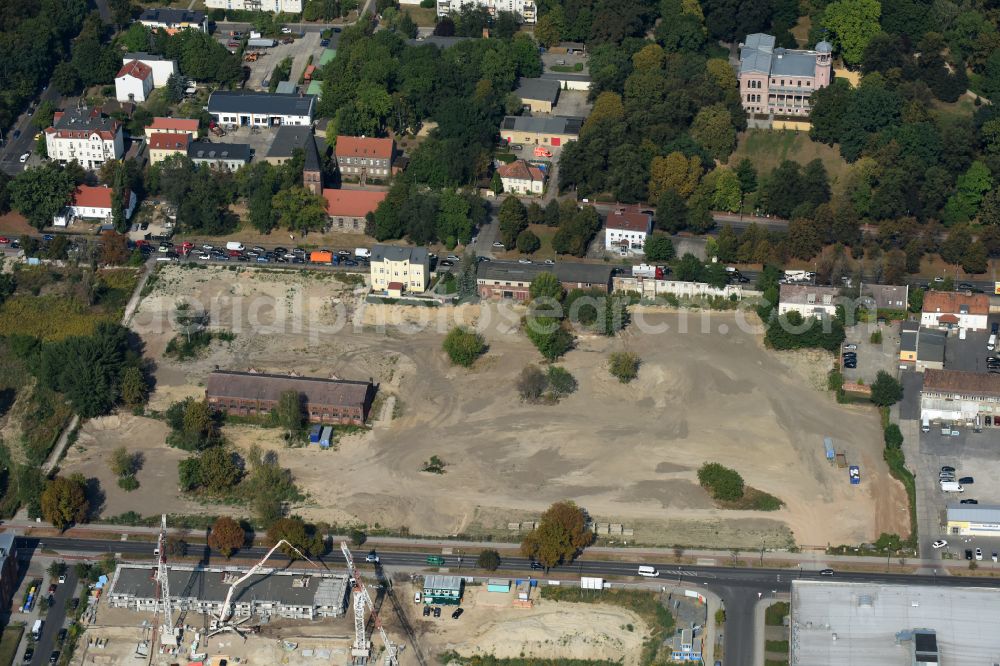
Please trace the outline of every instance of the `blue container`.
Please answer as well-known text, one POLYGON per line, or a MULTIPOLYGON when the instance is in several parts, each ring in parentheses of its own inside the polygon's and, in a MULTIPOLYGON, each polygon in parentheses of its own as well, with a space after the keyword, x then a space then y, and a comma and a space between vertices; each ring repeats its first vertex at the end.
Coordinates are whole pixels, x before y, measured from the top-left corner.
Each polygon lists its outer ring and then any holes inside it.
POLYGON ((319 443, 322 430, 322 425, 313 425, 310 431, 309 438, 310 443, 319 443))
POLYGON ((825 453, 827 460, 831 460, 831 461, 835 459, 835 451, 832 438, 826 437, 828 438, 824 438, 825 453))

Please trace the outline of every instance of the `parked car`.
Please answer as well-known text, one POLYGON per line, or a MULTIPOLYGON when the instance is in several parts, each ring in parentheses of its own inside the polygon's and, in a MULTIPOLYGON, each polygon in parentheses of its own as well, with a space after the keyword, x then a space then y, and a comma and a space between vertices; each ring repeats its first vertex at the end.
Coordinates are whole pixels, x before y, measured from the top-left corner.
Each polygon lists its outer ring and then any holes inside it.
POLYGON ((944 547, 947 546, 948 541, 941 539, 940 539, 933 542, 932 547, 935 549, 939 549, 944 547))
POLYGON ((51 583, 48 589, 48 594, 50 595, 54 594, 57 588, 57 584, 55 583, 51 583))
POLYGON ((966 485, 970 485, 974 483, 974 478, 972 477, 962 477, 957 481, 961 484, 966 485))
POLYGON ((1000 335, 1000 323, 994 321, 991 325, 991 334, 996 335, 1000 335))
POLYGON ((849 344, 845 344, 843 347, 844 350, 850 351, 857 350, 857 347, 858 348, 856 344, 851 343, 849 344))
POLYGON ((435 618, 439 618, 441 615, 441 608, 439 607, 434 607, 433 611, 434 615, 435 618))
POLYGON ((0 244, 7 244, 11 241, 6 237, 0 236, 0 244))
POLYGON ((958 288, 961 290, 965 290, 970 291, 974 289, 974 286, 970 283, 966 282, 962 282, 958 284, 958 288))
POLYGON ((519 264, 532 264, 531 260, 525 258, 521 258, 517 260, 519 264))
POLYGON ((978 505, 978 500, 974 499, 964 499, 959 502, 962 504, 978 505))
POLYGON ((545 568, 542 564, 536 561, 531 561, 530 564, 530 568, 533 570, 541 570, 545 568))
POLYGON ((66 580, 66 576, 65 574, 61 574, 58 578, 58 584, 64 584, 66 580))
POLYGON ((27 153, 22 154, 19 159, 19 162, 23 164, 24 163, 28 160, 30 156, 30 152, 25 152, 27 153))
POLYGON ((283 254, 288 251, 287 248, 285 248, 280 246, 274 248, 273 252, 276 256, 277 255, 283 254))
POLYGON ((344 259, 341 263, 342 265, 347 266, 358 266, 358 262, 354 260, 350 259, 344 259))
POLYGON ((501 248, 501 249, 505 247, 504 244, 498 241, 496 241, 491 244, 495 248, 501 248))
POLYGON ((330 43, 330 39, 323 39, 320 41, 320 45, 323 49, 324 48, 328 47, 330 43))
POLYGON ((57 641, 62 642, 66 637, 67 633, 67 629, 65 628, 61 628, 57 634, 57 641))
POLYGON ((449 260, 441 260, 438 265, 442 267, 449 267, 454 266, 454 262, 453 262, 449 260))
POLYGON ((414 594, 414 603, 418 605, 421 601, 421 592, 417 590, 414 594))
POLYGON ((457 256, 453 254, 451 254, 446 257, 446 259, 454 262, 458 262, 462 260, 457 256))
POLYGON ((982 549, 977 547, 975 550, 975 558, 978 562, 983 560, 983 554, 982 549))
POLYGON ((53 664, 57 663, 60 655, 60 652, 57 650, 53 650, 49 658, 49 664, 53 664))
POLYGON ((991 558, 993 562, 998 562, 998 552, 993 550, 991 558))
POLYGON ((28 647, 25 651, 23 657, 23 661, 26 663, 30 662, 33 658, 34 654, 34 647, 28 647))
POLYGON ((956 471, 954 467, 950 466, 943 466, 940 468, 942 473, 943 472, 949 472, 953 473, 956 471))
POLYGON ((208 244, 204 244, 200 247, 205 250, 211 251, 215 249, 213 245, 208 244))
POLYGON ((344 250, 338 250, 337 253, 340 256, 349 256, 352 254, 348 251, 344 250))
POLYGON ((12 136, 14 140, 15 139, 19 138, 21 134, 21 129, 20 131, 19 129, 14 131, 12 136))
POLYGON ((965 559, 971 561, 973 558, 973 551, 970 549, 965 549, 964 554, 965 559))
POLYGON ((430 616, 431 612, 431 607, 425 605, 423 609, 422 616, 426 617, 430 616))
POLYGON ((464 609, 460 608, 457 608, 451 615, 452 619, 458 619, 464 613, 464 609))
POLYGON ((292 30, 288 27, 282 27, 281 29, 281 33, 284 34, 291 34, 292 30))
POLYGON ((543 263, 546 265, 553 265, 555 264, 554 260, 550 259, 546 259, 543 263))

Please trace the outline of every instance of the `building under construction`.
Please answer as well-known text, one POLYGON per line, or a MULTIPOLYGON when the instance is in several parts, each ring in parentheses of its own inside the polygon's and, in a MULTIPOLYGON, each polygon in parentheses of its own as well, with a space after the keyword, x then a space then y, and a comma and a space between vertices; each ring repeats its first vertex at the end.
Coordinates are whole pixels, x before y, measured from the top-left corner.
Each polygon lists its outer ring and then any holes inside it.
MULTIPOLYGON (((345 614, 350 587, 347 575, 315 571, 263 569, 245 581, 232 593, 233 616, 244 617, 255 615, 263 619, 274 617, 311 620, 338 617, 345 614)), ((248 567, 200 567, 172 565, 168 567, 170 598, 175 610, 221 616, 225 600, 232 584, 249 571, 248 567)), ((117 567, 105 599, 110 606, 151 613, 157 608, 155 567, 131 564, 122 564, 117 567)))

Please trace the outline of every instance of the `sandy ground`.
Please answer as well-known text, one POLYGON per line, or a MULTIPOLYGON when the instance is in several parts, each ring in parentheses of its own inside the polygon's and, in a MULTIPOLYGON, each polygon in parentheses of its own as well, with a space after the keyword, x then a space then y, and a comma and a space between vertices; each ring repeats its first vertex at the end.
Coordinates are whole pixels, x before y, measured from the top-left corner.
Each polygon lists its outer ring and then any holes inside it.
MULTIPOLYGON (((362 307, 349 288, 323 274, 288 274, 220 269, 189 270, 167 266, 132 323, 159 366, 151 407, 160 410, 181 396, 202 394, 206 374, 214 367, 287 371, 349 379, 373 377, 383 394, 396 397, 395 418, 377 421, 372 431, 343 438, 336 451, 293 449, 280 456, 310 498, 294 511, 311 519, 406 528, 413 534, 502 533, 508 522, 535 518, 551 502, 569 498, 584 506, 596 520, 633 527, 635 543, 696 546, 779 547, 792 541, 808 546, 869 541, 882 532, 905 532, 906 506, 903 488, 889 477, 881 456, 881 435, 875 410, 837 405, 822 386, 828 356, 773 353, 763 349, 757 332, 740 330, 737 314, 647 314, 645 327, 666 325, 666 332, 646 332, 634 323, 620 339, 582 337, 561 364, 575 375, 581 388, 556 406, 522 404, 513 385, 523 366, 541 359, 517 328, 520 314, 495 305, 459 309, 362 307), (211 305, 213 324, 238 331, 233 344, 216 344, 205 358, 180 365, 162 360, 162 350, 171 336, 170 311, 181 296, 211 305), (696 469, 708 460, 736 468, 750 485, 779 496, 787 507, 775 513, 722 511, 697 484, 696 469), (450 366, 439 345, 454 316, 478 323, 491 348, 470 370, 450 366), (644 361, 637 381, 621 385, 606 370, 607 353, 624 348, 637 352, 644 361), (849 486, 846 471, 829 466, 822 453, 827 435, 863 470, 862 486, 849 486), (418 471, 432 454, 447 462, 445 475, 418 471), (429 319, 428 325, 397 324, 401 315, 429 319)), ((257 442, 279 448, 277 431, 230 427, 227 434, 238 447, 257 442)))
POLYGON ((467 588, 462 604, 465 613, 457 620, 451 619, 452 607, 443 606, 441 618, 422 617, 422 605, 412 604, 414 586, 409 593, 409 602, 404 604, 411 625, 420 637, 420 647, 425 657, 433 657, 444 652, 455 651, 461 656, 492 655, 498 658, 621 660, 625 666, 637 666, 648 629, 642 619, 633 612, 616 605, 555 602, 536 599, 534 608, 526 609, 513 607, 515 594, 488 593, 483 586, 467 588))

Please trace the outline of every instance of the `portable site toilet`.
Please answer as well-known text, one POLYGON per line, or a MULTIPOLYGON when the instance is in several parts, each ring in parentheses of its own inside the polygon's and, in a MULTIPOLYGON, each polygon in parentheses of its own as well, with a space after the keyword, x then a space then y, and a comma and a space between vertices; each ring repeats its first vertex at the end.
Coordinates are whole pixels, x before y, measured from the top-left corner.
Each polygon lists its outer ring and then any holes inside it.
POLYGON ((826 437, 824 440, 825 451, 826 459, 830 461, 834 460, 836 455, 834 447, 832 438, 826 437))
POLYGON ((318 443, 322 432, 322 425, 315 425, 311 427, 309 435, 309 443, 318 443))
POLYGON ((320 446, 323 448, 328 448, 331 442, 333 430, 332 426, 324 426, 319 441, 320 446))

